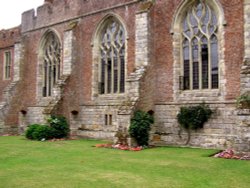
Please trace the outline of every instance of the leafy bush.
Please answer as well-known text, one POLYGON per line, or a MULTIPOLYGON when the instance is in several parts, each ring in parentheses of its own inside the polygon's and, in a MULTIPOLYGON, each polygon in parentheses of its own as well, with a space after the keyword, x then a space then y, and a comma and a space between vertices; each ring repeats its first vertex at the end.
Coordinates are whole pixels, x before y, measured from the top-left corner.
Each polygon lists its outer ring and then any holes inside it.
POLYGON ((59 116, 51 116, 48 120, 49 125, 45 125, 35 124, 29 125, 27 130, 25 134, 26 138, 31 139, 39 140, 44 139, 61 138, 67 137, 69 132, 69 127, 65 117, 59 116))
POLYGON ((33 133, 37 128, 37 127, 41 125, 37 124, 31 124, 33 125, 29 125, 28 128, 25 133, 26 138, 31 139, 35 139, 33 137, 33 133))
POLYGON ((131 120, 131 124, 129 128, 129 132, 132 137, 134 137, 137 142, 139 146, 146 146, 148 145, 150 126, 153 122, 154 124, 154 121, 153 116, 147 113, 148 112, 140 111, 140 110, 135 112, 133 117, 131 120))
POLYGON ((48 124, 49 122, 51 129, 52 127, 52 134, 54 138, 60 138, 67 137, 69 132, 69 127, 65 117, 61 116, 53 116, 55 115, 51 116, 48 120, 48 124))
POLYGON ((209 107, 210 106, 203 104, 199 104, 201 105, 185 107, 181 107, 180 111, 177 116, 178 122, 181 126, 187 130, 188 134, 188 139, 186 143, 187 144, 189 143, 190 139, 190 130, 196 130, 202 128, 203 128, 204 123, 211 117, 212 111, 209 107))
POLYGON ((52 138, 52 134, 51 129, 52 131, 51 127, 50 127, 47 125, 39 125, 39 127, 38 125, 32 134, 33 139, 37 140, 41 140, 43 139, 47 140, 52 138))

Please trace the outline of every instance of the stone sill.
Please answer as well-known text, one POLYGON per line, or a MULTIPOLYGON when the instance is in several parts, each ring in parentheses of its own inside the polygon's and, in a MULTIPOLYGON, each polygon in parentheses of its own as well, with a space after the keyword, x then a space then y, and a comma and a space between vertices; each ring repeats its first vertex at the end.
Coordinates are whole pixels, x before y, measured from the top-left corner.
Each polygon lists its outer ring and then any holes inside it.
MULTIPOLYGON (((202 101, 192 101, 191 100, 187 101, 173 102, 156 102, 155 105, 179 105, 194 104, 200 104, 204 102, 202 101)), ((234 106, 236 102, 235 100, 231 100, 229 101, 205 101, 205 104, 234 104, 234 106)))

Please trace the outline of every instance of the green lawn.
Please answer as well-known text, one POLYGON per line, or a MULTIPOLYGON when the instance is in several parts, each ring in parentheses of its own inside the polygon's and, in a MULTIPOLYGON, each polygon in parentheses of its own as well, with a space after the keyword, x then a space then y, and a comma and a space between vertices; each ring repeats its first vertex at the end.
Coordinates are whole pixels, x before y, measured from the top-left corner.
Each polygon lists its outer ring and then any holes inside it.
POLYGON ((87 187, 92 188, 96 187, 105 188, 125 187, 134 188, 155 188, 159 187, 174 188, 250 188, 250 161, 242 161, 222 159, 207 157, 217 151, 214 150, 207 150, 183 148, 163 147, 144 150, 139 152, 125 151, 110 149, 91 147, 101 141, 82 140, 49 142, 28 141, 23 137, 0 137, 0 187, 3 188, 52 188, 76 188, 87 187))

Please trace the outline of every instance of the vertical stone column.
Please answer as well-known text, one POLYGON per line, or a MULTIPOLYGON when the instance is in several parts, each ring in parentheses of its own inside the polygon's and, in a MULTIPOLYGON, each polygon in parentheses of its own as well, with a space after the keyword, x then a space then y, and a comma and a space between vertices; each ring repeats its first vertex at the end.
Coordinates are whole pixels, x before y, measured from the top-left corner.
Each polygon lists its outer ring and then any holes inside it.
POLYGON ((245 55, 244 60, 241 72, 241 92, 242 94, 248 92, 250 92, 250 0, 245 0, 244 3, 244 37, 245 45, 244 43, 245 55))
POLYGON ((72 30, 68 30, 64 32, 64 39, 63 44, 64 42, 63 60, 64 60, 63 65, 63 75, 67 75, 71 74, 72 69, 73 53, 73 43, 74 39, 73 32, 72 30))
POLYGON ((149 20, 148 11, 141 11, 136 14, 136 18, 135 25, 136 23, 135 29, 136 27, 135 40, 135 61, 136 67, 147 66, 149 63, 149 20))
POLYGON ((13 81, 15 82, 20 80, 20 69, 22 54, 22 47, 21 43, 16 43, 14 47, 14 76, 13 81))

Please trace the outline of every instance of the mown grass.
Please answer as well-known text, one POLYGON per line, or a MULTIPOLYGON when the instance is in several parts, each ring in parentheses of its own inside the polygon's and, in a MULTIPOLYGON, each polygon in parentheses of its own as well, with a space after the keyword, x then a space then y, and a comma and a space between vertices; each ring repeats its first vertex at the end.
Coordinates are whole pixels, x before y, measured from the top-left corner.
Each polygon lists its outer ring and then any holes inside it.
POLYGON ((249 188, 250 182, 250 161, 227 160, 207 157, 217 151, 214 150, 208 150, 184 148, 162 147, 144 150, 139 152, 123 151, 117 150, 91 147, 102 141, 84 140, 49 142, 28 141, 23 137, 0 137, 0 187, 3 188, 68 188, 94 187, 107 188, 125 187, 134 188, 160 188, 164 187, 169 188, 249 188))

